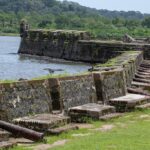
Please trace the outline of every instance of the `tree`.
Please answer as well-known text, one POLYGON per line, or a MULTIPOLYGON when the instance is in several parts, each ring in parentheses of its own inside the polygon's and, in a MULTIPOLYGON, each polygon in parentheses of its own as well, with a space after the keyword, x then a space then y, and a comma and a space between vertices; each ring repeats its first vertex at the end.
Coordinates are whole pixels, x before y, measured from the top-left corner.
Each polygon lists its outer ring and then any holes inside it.
POLYGON ((150 17, 145 18, 142 22, 142 25, 147 27, 150 28, 150 17))

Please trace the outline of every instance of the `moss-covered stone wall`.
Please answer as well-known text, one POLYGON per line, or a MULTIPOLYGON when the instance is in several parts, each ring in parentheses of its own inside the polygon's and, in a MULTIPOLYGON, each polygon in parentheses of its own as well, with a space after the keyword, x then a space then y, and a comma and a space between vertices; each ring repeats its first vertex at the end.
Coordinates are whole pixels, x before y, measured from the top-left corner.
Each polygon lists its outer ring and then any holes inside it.
POLYGON ((55 110, 65 111, 67 113, 69 108, 72 107, 94 102, 96 104, 99 100, 103 103, 107 103, 109 99, 118 97, 126 94, 126 88, 130 86, 136 69, 143 60, 143 52, 131 52, 129 53, 125 53, 121 56, 117 57, 115 63, 108 67, 100 67, 99 70, 96 66, 97 71, 92 73, 88 73, 84 75, 74 76, 70 76, 58 78, 52 78, 40 80, 27 81, 23 81, 11 83, 0 83, 0 120, 8 120, 10 121, 15 118, 34 114, 45 113, 49 113, 55 110))
POLYGON ((126 86, 124 70, 121 68, 117 68, 119 69, 110 70, 112 71, 107 71, 95 72, 94 75, 95 83, 97 92, 98 100, 103 102, 103 103, 107 104, 108 100, 110 100, 110 99, 125 95, 126 93, 126 86))
POLYGON ((94 83, 94 79, 92 74, 86 74, 88 75, 74 76, 59 78, 51 78, 44 80, 23 81, 11 83, 1 83, 0 86, 0 120, 3 120, 10 121, 15 118, 31 115, 35 114, 46 113, 50 113, 54 110, 58 110, 61 111, 65 110, 66 114, 70 107, 77 106, 84 104, 86 104, 92 102, 97 102, 95 85, 94 83))
POLYGON ((137 69, 137 68, 143 60, 143 52, 137 51, 134 51, 130 52, 126 52, 123 54, 113 59, 108 61, 107 63, 103 64, 96 65, 94 69, 94 76, 96 89, 98 101, 103 101, 101 102, 107 103, 108 100, 114 98, 125 95, 127 87, 130 87, 135 73, 137 69))
POLYGON ((121 41, 109 41, 91 40, 91 37, 89 33, 84 31, 64 30, 31 30, 27 31, 26 36, 23 36, 21 42, 20 47, 18 52, 23 54, 27 54, 43 56, 47 56, 57 58, 70 60, 77 61, 92 62, 90 63, 97 62, 104 63, 110 59, 120 55, 121 54, 125 52, 123 51, 131 51, 136 50, 140 51, 143 50, 144 52, 144 57, 146 58, 150 58, 150 44, 144 43, 125 43, 121 41))
POLYGON ((49 90, 49 86, 46 81, 47 80, 38 80, 34 81, 26 81, 10 83, 1 83, 0 86, 0 120, 12 120, 13 118, 20 117, 28 115, 32 115, 38 113, 49 113, 52 111, 51 104, 52 102, 49 90))

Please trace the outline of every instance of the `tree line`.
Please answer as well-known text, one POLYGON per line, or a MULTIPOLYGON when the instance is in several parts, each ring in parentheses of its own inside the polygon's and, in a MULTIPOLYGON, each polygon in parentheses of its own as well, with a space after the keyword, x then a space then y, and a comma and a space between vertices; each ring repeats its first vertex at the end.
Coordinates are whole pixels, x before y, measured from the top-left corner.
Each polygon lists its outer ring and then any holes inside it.
POLYGON ((143 14, 139 12, 133 11, 126 12, 122 11, 117 11, 99 10, 82 6, 77 3, 67 1, 59 2, 61 1, 51 0, 0 0, 0 33, 19 33, 19 24, 22 19, 26 19, 30 25, 31 28, 54 29, 64 29, 85 30, 90 31, 93 35, 93 37, 107 39, 116 38, 114 39, 119 39, 126 33, 127 33, 133 36, 149 36, 150 32, 150 14, 143 14))

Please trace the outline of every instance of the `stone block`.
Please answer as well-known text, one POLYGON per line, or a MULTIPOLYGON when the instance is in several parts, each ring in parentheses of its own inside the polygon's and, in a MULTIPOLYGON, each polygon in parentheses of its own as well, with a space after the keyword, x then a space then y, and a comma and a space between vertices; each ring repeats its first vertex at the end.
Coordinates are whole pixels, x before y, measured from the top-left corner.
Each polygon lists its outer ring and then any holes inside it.
POLYGON ((67 124, 70 122, 70 118, 62 115, 45 114, 44 114, 39 114, 37 115, 26 117, 15 119, 13 121, 15 124, 31 129, 38 131, 48 131, 46 130, 50 129, 66 125, 67 124))
POLYGON ((89 103, 96 103, 97 101, 97 99, 95 85, 94 81, 93 76, 92 74, 88 74, 86 75, 76 76, 70 77, 60 78, 60 96, 62 100, 63 104, 63 108, 65 112, 66 113, 67 113, 69 108, 82 105, 89 103))
POLYGON ((73 107, 69 109, 69 116, 71 117, 71 121, 76 122, 86 122, 86 119, 89 118, 97 120, 99 120, 99 118, 107 114, 113 113, 115 112, 115 108, 112 106, 105 105, 101 105, 93 103, 88 103, 90 104, 86 104, 81 106, 73 107))
POLYGON ((99 101, 103 101, 103 103, 104 103, 108 104, 107 103, 109 99, 121 96, 124 96, 126 93, 126 85, 125 81, 124 70, 121 68, 117 68, 119 69, 116 69, 108 71, 94 72, 94 76, 96 88, 97 96, 99 101))
POLYGON ((150 102, 150 97, 148 96, 137 94, 126 94, 128 95, 112 99, 109 101, 109 104, 115 107, 117 112, 123 112, 130 111, 134 109, 135 109, 136 106, 150 102))

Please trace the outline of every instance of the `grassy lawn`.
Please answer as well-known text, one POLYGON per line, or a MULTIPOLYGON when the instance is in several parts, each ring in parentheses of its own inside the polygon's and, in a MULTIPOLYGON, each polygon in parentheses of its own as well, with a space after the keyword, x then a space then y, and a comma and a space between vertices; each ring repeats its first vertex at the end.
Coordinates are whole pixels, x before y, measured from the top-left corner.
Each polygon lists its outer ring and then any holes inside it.
MULTIPOLYGON (((47 140, 47 144, 51 144, 57 141, 63 140, 67 140, 67 143, 62 146, 55 146, 50 150, 150 150, 150 110, 146 110, 141 112, 137 111, 136 112, 128 113, 122 117, 117 119, 112 120, 107 122, 92 122, 93 127, 90 129, 82 129, 63 134, 59 136, 50 136, 46 138, 47 140), (112 127, 110 128, 106 129, 108 128, 106 127, 112 127)), ((41 144, 43 143, 37 143, 34 145, 24 145, 16 147, 15 147, 11 150, 29 150, 36 149, 36 146, 41 144)), ((44 150, 44 146, 43 149, 44 150)))

